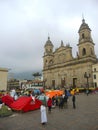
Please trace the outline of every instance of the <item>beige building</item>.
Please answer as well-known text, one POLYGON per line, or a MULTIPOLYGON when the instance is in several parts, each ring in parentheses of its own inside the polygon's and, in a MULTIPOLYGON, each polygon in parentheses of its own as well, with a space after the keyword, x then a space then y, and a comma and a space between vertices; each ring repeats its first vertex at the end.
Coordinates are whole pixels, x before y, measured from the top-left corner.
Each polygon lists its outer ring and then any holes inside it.
POLYGON ((8 73, 8 69, 2 68, 0 68, 0 90, 6 90, 7 88, 7 79, 8 73))
POLYGON ((92 65, 96 63, 97 63, 97 58, 95 54, 94 45, 95 45, 92 38, 91 34, 91 30, 88 25, 87 22, 86 24, 84 19, 83 19, 78 31, 79 37, 78 43, 77 45, 78 49, 77 56, 75 57, 73 57, 72 52, 72 46, 71 48, 70 44, 64 45, 63 41, 61 41, 61 46, 54 51, 53 52, 54 46, 52 42, 51 41, 49 36, 48 39, 45 44, 44 48, 43 65, 43 79, 45 82, 45 86, 53 88, 59 87, 63 87, 67 86, 67 87, 71 86, 75 87, 79 87, 86 86, 84 87, 90 86, 88 87, 93 86, 93 82, 92 65))
POLYGON ((93 65, 92 66, 93 78, 94 87, 98 87, 98 63, 93 65))

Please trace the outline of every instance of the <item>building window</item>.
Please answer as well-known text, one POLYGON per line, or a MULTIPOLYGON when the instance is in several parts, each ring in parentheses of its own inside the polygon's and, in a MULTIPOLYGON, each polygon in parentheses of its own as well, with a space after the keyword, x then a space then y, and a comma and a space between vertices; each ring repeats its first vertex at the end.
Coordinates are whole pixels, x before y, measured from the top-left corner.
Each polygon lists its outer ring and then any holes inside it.
POLYGON ((54 63, 53 62, 51 59, 49 62, 50 65, 54 63))
POLYGON ((45 65, 48 65, 48 61, 46 59, 45 61, 45 65))
POLYGON ((50 52, 52 52, 52 49, 50 49, 50 52))
POLYGON ((82 35, 83 40, 85 36, 84 37, 84 32, 82 35))
POLYGON ((82 53, 83 56, 86 55, 86 50, 87 49, 83 48, 82 53))
POLYGON ((94 86, 95 87, 97 87, 97 83, 95 81, 94 86))
POLYGON ((94 73, 94 79, 96 79, 96 75, 94 73))
POLYGON ((96 68, 94 68, 94 73, 96 70, 96 68))

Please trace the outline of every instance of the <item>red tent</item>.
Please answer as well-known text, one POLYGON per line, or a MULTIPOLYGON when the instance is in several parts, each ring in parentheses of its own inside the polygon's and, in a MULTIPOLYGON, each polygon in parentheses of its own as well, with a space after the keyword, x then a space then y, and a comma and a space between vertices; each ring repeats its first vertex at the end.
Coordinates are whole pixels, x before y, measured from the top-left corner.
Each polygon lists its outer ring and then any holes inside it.
POLYGON ((6 104, 7 106, 11 107, 11 105, 14 101, 14 100, 11 96, 7 95, 3 96, 2 97, 2 102, 6 104))
POLYGON ((37 99, 36 98, 34 102, 31 97, 23 96, 19 98, 11 104, 11 108, 14 110, 26 112, 29 111, 39 109, 42 103, 42 102, 37 99))

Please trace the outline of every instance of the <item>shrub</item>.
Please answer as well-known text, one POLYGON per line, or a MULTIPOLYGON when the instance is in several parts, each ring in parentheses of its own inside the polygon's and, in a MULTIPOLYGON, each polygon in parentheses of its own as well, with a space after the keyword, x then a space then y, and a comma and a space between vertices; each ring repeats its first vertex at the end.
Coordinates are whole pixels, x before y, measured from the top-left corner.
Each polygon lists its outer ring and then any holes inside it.
POLYGON ((2 117, 9 116, 13 114, 12 110, 7 107, 6 105, 2 105, 2 108, 0 110, 0 117, 2 117))

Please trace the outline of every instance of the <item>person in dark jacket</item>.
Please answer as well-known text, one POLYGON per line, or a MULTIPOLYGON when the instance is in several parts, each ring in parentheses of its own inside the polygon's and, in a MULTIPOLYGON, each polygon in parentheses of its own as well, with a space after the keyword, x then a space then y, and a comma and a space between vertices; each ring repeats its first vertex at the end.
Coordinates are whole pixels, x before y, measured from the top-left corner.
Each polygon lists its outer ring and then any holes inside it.
POLYGON ((67 108, 68 108, 68 98, 67 93, 64 97, 64 107, 67 108))
POLYGON ((73 106, 74 110, 76 108, 75 101, 76 103, 76 98, 74 93, 72 97, 73 106))

